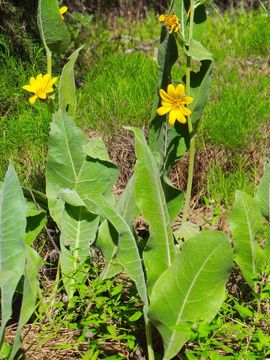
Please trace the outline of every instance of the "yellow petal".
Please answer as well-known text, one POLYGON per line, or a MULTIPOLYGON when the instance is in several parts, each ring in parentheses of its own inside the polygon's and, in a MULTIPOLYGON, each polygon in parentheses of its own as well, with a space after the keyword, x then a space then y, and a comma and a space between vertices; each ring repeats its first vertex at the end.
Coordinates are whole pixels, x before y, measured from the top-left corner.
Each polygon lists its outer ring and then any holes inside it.
POLYGON ((176 95, 179 100, 183 98, 184 97, 185 89, 184 85, 182 84, 178 84, 176 88, 176 95))
POLYGON ((181 106, 181 109, 183 113, 183 115, 188 116, 192 114, 191 110, 183 106, 181 106))
POLYGON ((67 13, 68 7, 66 6, 62 6, 59 10, 60 14, 63 15, 66 11, 67 13))
POLYGON ((183 104, 189 104, 193 102, 193 98, 189 96, 184 96, 183 100, 182 101, 183 104))
POLYGON ((45 74, 42 79, 42 86, 41 84, 42 89, 45 89, 46 91, 47 86, 48 88, 49 82, 51 78, 50 74, 45 74))
POLYGON ((167 15, 161 14, 158 18, 159 21, 162 22, 165 20, 166 16, 167 15))
POLYGON ((35 78, 33 77, 31 77, 30 80, 30 84, 32 87, 32 92, 35 92, 37 89, 37 83, 35 78))
POLYGON ((41 93, 37 96, 41 99, 46 99, 46 92, 42 92, 44 93, 41 93))
POLYGON ((161 105, 166 107, 170 107, 173 108, 173 105, 171 101, 170 102, 162 100, 161 101, 161 105))
POLYGON ((167 92, 169 96, 173 99, 177 98, 176 97, 176 93, 174 85, 170 84, 169 84, 167 88, 167 92))
POLYGON ((163 89, 160 89, 160 96, 164 101, 171 102, 173 101, 173 97, 172 99, 163 89))
POLYGON ((33 89, 31 85, 26 85, 22 86, 22 88, 23 89, 29 92, 36 92, 34 91, 33 90, 33 89))
POLYGON ((174 125, 176 118, 176 113, 178 113, 174 110, 172 110, 169 115, 168 121, 170 125, 174 125))
POLYGON ((38 83, 42 81, 43 76, 40 72, 40 74, 38 74, 36 78, 36 82, 38 82, 38 83))
POLYGON ((51 87, 47 87, 46 89, 46 93, 50 93, 54 91, 55 90, 51 87))
POLYGON ((185 124, 187 121, 181 110, 177 110, 176 109, 175 114, 177 121, 183 124, 185 124))
POLYGON ((31 105, 33 105, 38 97, 35 95, 33 95, 33 96, 29 98, 29 101, 31 105))
POLYGON ((30 84, 33 85, 36 83, 36 79, 33 77, 31 77, 30 80, 30 84))
POLYGON ((157 114, 160 116, 167 114, 171 109, 171 107, 167 107, 161 106, 163 107, 159 107, 157 110, 157 114))
POLYGON ((55 77, 51 79, 49 83, 49 86, 51 86, 57 81, 58 77, 55 77))

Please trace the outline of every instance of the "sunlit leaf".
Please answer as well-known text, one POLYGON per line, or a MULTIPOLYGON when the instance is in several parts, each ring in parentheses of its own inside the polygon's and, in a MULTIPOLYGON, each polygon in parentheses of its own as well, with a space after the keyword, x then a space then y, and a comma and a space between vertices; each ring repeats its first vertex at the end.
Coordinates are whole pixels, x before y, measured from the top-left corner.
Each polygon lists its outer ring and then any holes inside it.
POLYGON ((152 153, 147 144, 142 130, 137 128, 126 128, 134 132, 135 138, 135 150, 137 161, 135 168, 135 186, 136 202, 144 218, 149 225, 149 231, 150 235, 143 252, 143 256, 147 274, 147 281, 148 291, 150 292, 155 282, 163 271, 165 271, 171 264, 175 256, 175 252, 169 214, 164 193, 160 179, 157 165, 152 153))
POLYGON ((89 147, 92 143, 88 141, 87 137, 83 134, 82 130, 78 128, 67 114, 60 110, 53 115, 49 140, 48 158, 46 168, 46 192, 51 216, 56 222, 61 229, 61 220, 64 209, 64 203, 62 199, 59 199, 58 194, 61 189, 76 189, 77 193, 84 199, 89 197, 92 194, 103 194, 112 200, 112 187, 116 181, 118 174, 118 168, 111 162, 102 160, 98 158, 99 152, 94 146, 91 152, 91 156, 89 156, 89 147))
POLYGON ((59 12, 59 5, 57 0, 39 0, 38 5, 38 14, 37 19, 40 35, 45 48, 47 47, 53 52, 64 52, 69 44, 70 42, 70 35, 66 25, 64 21, 63 21, 59 12))
POLYGON ((24 276, 23 295, 21 308, 18 326, 16 331, 15 338, 11 353, 9 360, 13 359, 20 347, 21 343, 21 337, 20 335, 23 327, 27 322, 29 320, 35 309, 36 303, 37 293, 39 284, 38 279, 38 272, 42 262, 42 260, 36 251, 28 246, 27 249, 27 256, 25 269, 24 276))
POLYGON ((270 215, 270 167, 270 163, 266 166, 264 174, 258 187, 256 193, 255 198, 257 202, 259 205, 262 215, 268 219, 269 219, 270 215))
POLYGON ((3 186, 0 197, 0 278, 4 278, 8 274, 8 281, 0 284, 1 288, 1 316, 0 339, 0 344, 2 340, 6 325, 12 314, 12 299, 19 281, 24 271, 26 256, 25 238, 26 220, 26 206, 24 197, 14 167, 10 164, 4 180, 3 186))
POLYGON ((69 61, 64 65, 61 75, 59 83, 59 108, 67 112, 70 116, 74 116, 76 111, 77 101, 76 92, 76 88, 74 74, 74 66, 77 59, 79 53, 82 48, 81 46, 80 48, 73 52, 73 54, 69 57, 69 61))
POLYGON ((150 310, 149 314, 150 318, 154 323, 162 336, 164 347, 164 360, 172 359, 189 339, 192 333, 192 325, 200 321, 209 322, 214 318, 223 303, 225 296, 225 286, 229 276, 232 264, 232 250, 229 241, 223 233, 206 231, 195 237, 190 239, 184 243, 180 254, 176 256, 172 264, 159 278, 155 284, 150 299, 150 310))
POLYGON ((230 218, 230 227, 232 232, 234 244, 234 258, 248 284, 254 289, 254 279, 258 276, 263 258, 262 252, 256 240, 256 235, 263 225, 263 218, 257 205, 255 200, 247 194, 238 190, 235 196, 235 200, 230 218))

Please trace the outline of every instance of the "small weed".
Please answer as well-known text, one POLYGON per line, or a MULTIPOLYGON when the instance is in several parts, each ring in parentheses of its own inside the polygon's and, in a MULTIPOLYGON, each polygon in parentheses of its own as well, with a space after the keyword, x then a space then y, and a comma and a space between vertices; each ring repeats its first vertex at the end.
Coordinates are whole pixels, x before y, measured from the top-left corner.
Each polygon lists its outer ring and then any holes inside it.
MULTIPOLYGON (((96 270, 90 269, 92 276, 87 284, 83 283, 77 284, 75 294, 68 307, 64 297, 60 294, 57 294, 57 298, 63 298, 55 304, 52 298, 53 307, 57 309, 52 324, 48 324, 42 328, 42 332, 47 339, 45 343, 49 343, 48 334, 52 338, 57 339, 63 330, 74 332, 75 336, 75 342, 70 342, 66 344, 60 341, 56 348, 68 348, 78 353, 86 359, 89 359, 89 353, 92 356, 107 356, 115 354, 113 358, 118 359, 126 358, 128 352, 133 351, 136 347, 136 333, 144 326, 139 322, 142 315, 141 305, 137 297, 135 297, 129 283, 122 279, 106 280, 102 281, 97 276, 96 270), (48 327, 53 326, 51 330, 48 327)), ((54 345, 58 342, 54 340, 54 345)))

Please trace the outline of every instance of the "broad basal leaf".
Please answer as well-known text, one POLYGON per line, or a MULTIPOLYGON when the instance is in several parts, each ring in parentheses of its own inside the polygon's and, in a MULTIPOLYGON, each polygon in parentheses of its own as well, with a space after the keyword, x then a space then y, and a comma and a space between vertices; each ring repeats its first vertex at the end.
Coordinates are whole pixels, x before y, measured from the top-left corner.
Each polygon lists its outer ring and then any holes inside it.
POLYGON ((26 220, 26 206, 24 197, 14 167, 10 164, 4 180, 4 182, 0 197, 0 278, 3 279, 7 276, 9 281, 5 282, 0 281, 1 293, 1 317, 0 340, 0 345, 1 343, 6 325, 12 314, 12 300, 18 283, 24 271, 26 256, 25 238, 26 220))
POLYGON ((76 89, 74 73, 74 66, 77 59, 79 53, 82 48, 82 47, 73 52, 73 54, 69 57, 69 61, 64 65, 61 75, 59 83, 59 106, 62 111, 66 111, 70 116, 74 116, 76 111, 77 101, 76 93, 76 89))
POLYGON ((73 123, 72 118, 60 110, 53 115, 49 140, 49 144, 48 157, 46 169, 46 192, 51 216, 56 222, 61 229, 61 218, 64 208, 63 200, 58 198, 59 191, 62 189, 75 189, 82 198, 86 198, 92 194, 107 194, 111 198, 111 190, 113 185, 116 181, 118 174, 118 169, 112 162, 103 160, 98 158, 99 151, 94 146, 90 153, 89 148, 91 144, 81 130, 73 123))
MULTIPOLYGON (((122 268, 117 261, 118 243, 118 234, 110 223, 105 219, 104 222, 100 225, 97 238, 96 245, 101 251, 106 261, 104 269, 101 274, 101 279, 109 278, 114 276, 122 270, 122 268)), ((117 204, 117 209, 122 217, 130 227, 132 230, 132 224, 135 218, 138 214, 138 211, 135 199, 134 176, 132 176, 129 181, 126 187, 121 195, 119 200, 117 204)))
POLYGON ((26 237, 26 244, 30 246, 42 230, 46 224, 47 220, 46 212, 42 209, 38 210, 35 204, 31 202, 27 202, 27 216, 26 237))
POLYGON ((75 206, 65 203, 65 208, 62 219, 62 229, 60 239, 61 248, 60 261, 64 285, 70 299, 73 294, 76 283, 82 283, 81 279, 85 276, 84 262, 89 258, 90 252, 90 246, 95 240, 99 222, 99 216, 88 211, 85 206, 75 206), (73 261, 70 261, 71 257, 73 261))
POLYGON ((150 309, 149 316, 159 331, 162 337, 164 346, 164 360, 172 359, 189 339, 192 333, 192 325, 200 321, 209 322, 214 318, 223 303, 225 296, 225 286, 229 276, 232 264, 232 250, 228 240, 223 233, 206 231, 197 236, 186 241, 183 246, 180 254, 176 256, 172 264, 159 278, 155 284, 150 299, 150 309))
POLYGON ((21 343, 21 338, 20 334, 23 327, 27 322, 29 320, 35 309, 36 303, 37 293, 39 284, 38 279, 38 272, 42 262, 42 260, 38 254, 35 250, 28 246, 27 249, 27 255, 26 264, 24 272, 23 298, 20 313, 19 321, 15 336, 14 342, 9 360, 13 359, 20 347, 21 343))
POLYGON ((135 168, 135 188, 136 202, 144 218, 149 225, 149 229, 150 235, 143 253, 144 263, 146 268, 148 289, 149 293, 158 278, 171 264, 175 255, 175 251, 169 215, 166 203, 164 192, 162 187, 156 162, 147 144, 141 129, 135 128, 127 128, 134 132, 135 138, 135 150, 137 158, 137 162, 135 168))
POLYGON ((139 294, 146 307, 148 304, 148 299, 147 294, 145 277, 140 256, 139 253, 136 240, 132 231, 130 227, 116 209, 115 209, 105 200, 103 196, 99 195, 100 196, 94 196, 89 200, 85 200, 86 206, 91 208, 95 206, 96 212, 104 216, 114 227, 118 234, 118 249, 117 258, 119 263, 127 272, 131 279, 135 282, 139 294))
POLYGON ((256 200, 259 205, 261 212, 265 218, 266 217, 269 221, 270 215, 270 163, 266 166, 264 174, 258 187, 257 190, 255 197, 256 200))
POLYGON ((70 35, 65 23, 62 19, 59 10, 59 5, 57 0, 39 0, 38 5, 38 14, 37 19, 40 35, 45 48, 47 47, 53 52, 64 52, 66 49, 70 42, 70 35))
POLYGON ((263 218, 255 200, 247 194, 238 190, 236 193, 235 200, 230 218, 230 225, 233 237, 234 245, 234 258, 248 284, 254 289, 254 279, 258 276, 263 259, 263 255, 258 243, 256 241, 256 235, 263 225, 263 218))

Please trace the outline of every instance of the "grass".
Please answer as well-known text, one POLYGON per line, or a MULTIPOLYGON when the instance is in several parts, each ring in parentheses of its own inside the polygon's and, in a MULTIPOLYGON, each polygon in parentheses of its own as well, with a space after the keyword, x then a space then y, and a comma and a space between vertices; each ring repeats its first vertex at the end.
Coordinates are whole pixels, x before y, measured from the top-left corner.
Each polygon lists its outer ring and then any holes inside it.
MULTIPOLYGON (((261 142, 261 126, 268 122, 270 107, 267 94, 270 85, 267 55, 270 49, 269 30, 270 24, 268 15, 263 11, 245 13, 241 12, 227 13, 223 15, 214 13, 209 19, 202 41, 214 55, 215 61, 211 97, 204 114, 204 118, 199 134, 200 143, 209 143, 230 149, 235 152, 235 165, 232 170, 226 171, 218 164, 213 164, 209 172, 207 190, 209 197, 219 202, 232 203, 233 191, 236 187, 251 192, 254 187, 254 181, 249 169, 238 168, 238 158, 255 142, 261 142)), ((79 78, 82 85, 78 91, 78 110, 76 121, 86 132, 93 130, 111 136, 119 131, 123 125, 142 126, 149 123, 151 107, 156 84, 157 68, 153 50, 141 52, 136 51, 129 55, 123 54, 126 50, 158 37, 160 29, 154 14, 149 13, 146 19, 141 22, 127 22, 122 18, 112 21, 107 27, 97 21, 74 42, 84 40, 86 49, 91 47, 93 51, 87 51, 80 62, 81 72, 79 78), (113 40, 121 36, 121 40, 113 40)), ((29 77, 45 69, 44 53, 37 47, 28 63, 24 62, 12 56, 6 39, 1 38, 0 45, 2 52, 0 60, 1 64, 3 85, 0 89, 0 94, 3 104, 1 111, 0 130, 3 135, 0 145, 0 177, 3 178, 9 159, 14 161, 22 183, 42 190, 46 147, 49 129, 50 116, 43 104, 38 103, 32 108, 27 101, 27 94, 21 90, 21 86, 28 82, 29 77)))
POLYGON ((157 71, 157 67, 152 59, 144 56, 140 53, 136 53, 130 56, 120 54, 111 54, 100 64, 89 71, 84 78, 85 86, 79 92, 79 103, 78 122, 85 128, 92 128, 107 133, 115 133, 119 131, 124 124, 138 126, 142 126, 149 121, 152 104, 156 83, 157 71))

